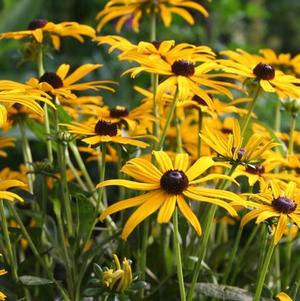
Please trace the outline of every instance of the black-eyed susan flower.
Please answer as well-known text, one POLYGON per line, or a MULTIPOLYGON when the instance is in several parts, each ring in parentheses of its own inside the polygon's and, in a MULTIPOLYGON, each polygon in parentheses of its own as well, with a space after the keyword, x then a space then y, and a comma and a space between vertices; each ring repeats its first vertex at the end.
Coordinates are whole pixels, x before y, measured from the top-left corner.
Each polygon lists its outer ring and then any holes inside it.
POLYGON ((218 155, 220 157, 226 161, 228 161, 232 164, 254 164, 259 162, 262 158, 264 153, 277 145, 271 140, 266 140, 265 137, 255 133, 249 139, 246 144, 243 143, 244 139, 241 135, 241 132, 239 124, 237 120, 234 120, 232 132, 229 132, 229 134, 225 134, 221 132, 213 131, 206 127, 201 135, 201 137, 206 144, 212 148, 218 155))
POLYGON ((16 187, 22 187, 26 185, 22 182, 18 180, 4 180, 0 179, 0 199, 11 201, 18 200, 22 202, 24 201, 23 198, 18 195, 17 194, 7 190, 16 187))
MULTIPOLYGON (((4 293, 0 291, 0 301, 5 301, 7 297, 4 293)), ((0 272, 0 276, 2 276, 8 273, 7 272, 5 269, 1 269, 0 272)))
POLYGON ((103 65, 97 64, 86 64, 79 67, 73 72, 69 76, 68 74, 70 70, 70 65, 66 64, 61 64, 55 72, 46 72, 38 79, 33 77, 26 83, 36 89, 49 93, 54 96, 58 97, 71 98, 77 98, 71 91, 83 91, 93 89, 91 90, 105 89, 111 91, 115 90, 107 86, 104 84, 113 83, 112 81, 93 81, 81 83, 76 83, 88 74, 103 65))
POLYGON ((124 165, 121 171, 141 182, 120 179, 112 180, 108 180, 98 184, 97 187, 103 187, 113 185, 118 185, 137 190, 148 191, 147 193, 115 203, 106 209, 100 216, 100 220, 104 220, 107 216, 119 211, 129 208, 138 206, 138 208, 129 218, 124 227, 121 237, 125 240, 139 223, 140 223, 155 211, 159 210, 157 218, 158 223, 168 223, 174 211, 176 205, 187 220, 191 223, 198 235, 202 233, 200 224, 196 216, 187 202, 187 199, 214 204, 222 207, 228 211, 231 215, 236 215, 236 212, 230 204, 224 200, 231 201, 235 201, 242 204, 243 202, 239 196, 231 192, 222 190, 199 187, 196 185, 215 179, 222 178, 231 179, 230 177, 218 174, 210 174, 201 178, 198 177, 202 175, 215 164, 211 157, 203 157, 199 159, 190 167, 188 154, 177 154, 174 160, 174 164, 168 155, 162 151, 154 151, 153 154, 158 164, 158 168, 147 160, 140 158, 132 159, 124 165))
POLYGON ((287 75, 280 71, 275 69, 271 64, 264 63, 265 59, 258 55, 253 55, 243 50, 239 49, 235 51, 228 50, 222 51, 221 50, 221 54, 226 56, 228 59, 219 60, 223 70, 230 73, 241 76, 243 80, 249 79, 257 81, 262 89, 266 92, 276 92, 280 98, 293 97, 300 97, 300 88, 298 85, 300 82, 300 80, 295 77, 291 75, 287 75))
POLYGON ((267 220, 273 220, 275 228, 273 239, 273 243, 276 244, 280 241, 289 222, 294 223, 300 228, 300 221, 299 194, 297 190, 295 182, 289 182, 284 189, 276 182, 272 181, 269 186, 263 187, 260 193, 254 194, 245 194, 251 198, 248 204, 253 209, 242 218, 241 225, 243 226, 255 218, 257 224, 267 220))
POLYGON ((127 144, 139 147, 144 148, 148 146, 148 144, 144 142, 138 140, 133 137, 129 137, 122 135, 122 131, 118 128, 118 124, 109 122, 110 121, 90 119, 86 124, 75 122, 71 124, 61 124, 66 126, 69 132, 76 135, 81 137, 80 139, 87 144, 94 146, 96 146, 101 143, 110 142, 122 144, 127 144))
POLYGON ((118 19, 116 26, 116 30, 118 33, 126 22, 131 21, 132 27, 135 32, 139 31, 139 27, 140 19, 146 14, 155 13, 160 15, 164 24, 166 27, 170 26, 172 19, 172 14, 176 14, 182 17, 190 24, 194 24, 194 19, 187 9, 193 9, 199 12, 205 17, 209 16, 207 10, 200 4, 195 1, 189 0, 157 0, 153 1, 145 0, 110 0, 106 5, 103 10, 98 13, 97 17, 100 21, 97 27, 97 30, 101 30, 104 25, 114 19, 118 19))
POLYGON ((43 43, 45 35, 49 35, 54 48, 59 50, 60 46, 60 37, 70 37, 74 38, 80 42, 83 42, 84 40, 82 36, 87 36, 91 38, 95 37, 95 30, 91 27, 87 25, 80 24, 76 22, 63 22, 56 24, 45 19, 35 19, 29 23, 27 30, 23 30, 14 32, 8 32, 0 34, 0 39, 11 39, 18 40, 28 38, 32 38, 38 43, 43 43))

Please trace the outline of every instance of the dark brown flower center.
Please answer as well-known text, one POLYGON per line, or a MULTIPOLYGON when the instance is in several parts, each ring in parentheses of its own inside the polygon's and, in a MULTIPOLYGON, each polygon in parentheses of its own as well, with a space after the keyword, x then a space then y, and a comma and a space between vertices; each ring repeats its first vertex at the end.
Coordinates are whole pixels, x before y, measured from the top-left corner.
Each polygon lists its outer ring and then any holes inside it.
MULTIPOLYGON (((245 148, 241 147, 238 151, 237 156, 238 154, 238 158, 239 160, 242 159, 242 158, 245 153, 245 148)), ((234 147, 232 147, 232 154, 234 154, 236 150, 236 148, 234 147)))
POLYGON ((221 129, 221 132, 225 134, 233 134, 233 130, 228 128, 225 128, 225 127, 221 129))
POLYGON ((197 102, 199 105, 208 106, 205 100, 199 96, 198 95, 194 95, 192 98, 192 100, 197 102))
POLYGON ((128 116, 129 112, 125 107, 118 106, 115 108, 110 109, 110 117, 115 118, 119 118, 128 116))
POLYGON ((94 130, 96 134, 103 136, 116 136, 118 132, 118 128, 116 123, 113 123, 102 120, 99 120, 96 124, 94 130))
POLYGON ((177 170, 170 170, 166 172, 165 172, 161 178, 160 181, 160 185, 162 189, 166 192, 170 194, 176 194, 174 195, 180 194, 188 187, 189 181, 187 177, 183 171, 177 170))
POLYGON ((284 196, 282 196, 272 201, 272 206, 280 213, 290 214, 291 213, 295 211, 297 207, 297 205, 294 200, 284 196))
POLYGON ((174 62, 171 67, 172 71, 174 74, 183 76, 188 77, 194 75, 195 71, 195 69, 194 64, 186 60, 178 60, 174 62))
POLYGON ((275 70, 271 65, 267 64, 259 63, 258 66, 257 64, 253 70, 253 73, 256 75, 257 79, 262 80, 270 80, 274 79, 275 75, 275 70))
POLYGON ((161 41, 157 41, 155 40, 151 42, 155 47, 157 50, 158 50, 162 42, 161 41))
POLYGON ((28 26, 28 30, 34 30, 39 28, 43 28, 48 22, 48 20, 44 19, 35 19, 31 21, 28 26))
POLYGON ((265 168, 264 166, 256 165, 247 165, 246 168, 246 172, 253 174, 260 175, 264 173, 265 172, 265 168))
POLYGON ((42 82, 46 82, 51 85, 54 89, 57 89, 63 87, 63 82, 62 80, 56 73, 52 72, 46 72, 40 77, 39 81, 40 83, 42 82))

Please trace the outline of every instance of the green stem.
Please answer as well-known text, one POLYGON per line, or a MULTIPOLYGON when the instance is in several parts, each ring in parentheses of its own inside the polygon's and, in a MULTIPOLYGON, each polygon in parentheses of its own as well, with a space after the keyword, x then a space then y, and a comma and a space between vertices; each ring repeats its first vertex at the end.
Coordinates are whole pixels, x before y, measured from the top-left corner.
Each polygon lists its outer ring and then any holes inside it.
POLYGON ((24 121, 23 119, 19 119, 18 123, 20 131, 21 137, 22 149, 24 160, 25 165, 28 172, 27 175, 29 189, 32 194, 33 192, 34 175, 33 172, 34 170, 32 164, 33 162, 32 155, 29 142, 27 138, 25 126, 24 121))
POLYGON ((288 136, 290 136, 288 148, 288 152, 289 154, 293 154, 294 150, 294 134, 296 127, 296 125, 297 115, 293 114, 291 116, 290 131, 290 135, 288 136))
POLYGON ((182 262, 179 237, 178 217, 178 210, 176 206, 174 213, 173 214, 173 224, 174 228, 173 232, 174 236, 174 246, 176 259, 177 269, 177 273, 179 285, 181 300, 181 301, 185 301, 186 299, 186 295, 185 291, 183 273, 182 266, 182 262))
POLYGON ((176 108, 176 106, 178 99, 178 87, 176 90, 172 104, 168 113, 166 123, 164 128, 159 142, 157 148, 159 150, 161 150, 163 147, 164 142, 168 131, 176 108))
MULTIPOLYGON (((139 261, 140 261, 139 266, 139 267, 141 274, 141 280, 144 281, 145 281, 146 277, 146 271, 145 273, 147 262, 147 257, 148 239, 148 235, 149 231, 150 221, 149 219, 146 219, 143 224, 142 240, 141 251, 139 261)), ((139 295, 141 300, 142 299, 144 298, 144 289, 141 289, 139 295)))
MULTIPOLYGON (((213 223, 213 219, 215 215, 217 207, 217 205, 211 205, 211 206, 208 211, 206 221, 205 219, 204 226, 204 232, 203 237, 200 244, 198 252, 198 260, 194 268, 193 272, 193 276, 190 288, 188 293, 187 300, 187 301, 191 301, 193 297, 195 286, 197 282, 200 272, 202 264, 202 262, 205 257, 207 247, 212 227, 213 223)), ((224 181, 219 181, 217 185, 216 184, 216 189, 222 189, 226 186, 227 182, 227 180, 222 180, 224 181)), ((237 165, 232 165, 232 166, 228 173, 228 176, 231 176, 235 169, 236 169, 237 165)))
POLYGON ((177 144, 176 151, 177 153, 181 153, 183 150, 182 138, 181 133, 181 123, 177 115, 176 109, 175 111, 175 122, 176 134, 176 138, 177 144))
POLYGON ((201 108, 199 106, 198 111, 198 140, 197 153, 197 157, 200 158, 201 154, 201 146, 202 140, 200 135, 202 130, 203 120, 203 113, 201 108))
POLYGON ((260 301, 261 299, 261 295, 265 280, 266 276, 274 250, 276 245, 271 242, 268 249, 264 259, 263 265, 259 271, 255 294, 254 301, 260 301))
POLYGON ((52 282, 54 282, 61 295, 65 301, 70 301, 69 297, 68 296, 61 285, 57 282, 49 268, 47 264, 40 255, 27 230, 17 212, 14 206, 10 203, 8 203, 9 208, 13 214, 16 221, 20 227, 22 233, 26 240, 27 240, 32 252, 39 262, 40 264, 45 270, 48 276, 52 282))
MULTIPOLYGON (((100 183, 104 181, 105 179, 106 161, 105 159, 106 155, 106 146, 104 142, 101 146, 101 159, 102 160, 98 161, 99 165, 99 169, 100 173, 99 181, 100 183)), ((98 195, 97 205, 96 207, 98 213, 102 207, 103 208, 104 207, 102 202, 104 190, 104 188, 102 187, 98 189, 98 195)), ((99 157, 100 159, 100 155, 99 153, 99 157)))
POLYGON ((253 112, 254 106, 255 108, 256 101, 260 92, 260 85, 258 84, 254 90, 253 97, 253 98, 249 105, 247 114, 246 115, 242 121, 241 124, 241 136, 245 136, 244 135, 248 127, 251 116, 253 112))
POLYGON ((232 268, 233 263, 236 258, 236 255, 240 241, 243 229, 242 227, 239 227, 237 235, 236 234, 234 245, 232 251, 230 255, 229 261, 226 265, 226 267, 222 281, 223 284, 226 284, 230 273, 232 268))
POLYGON ((280 261, 280 252, 279 248, 276 248, 275 251, 275 276, 276 288, 279 293, 281 290, 281 278, 280 261))
POLYGON ((275 115, 275 119, 274 128, 276 133, 280 132, 281 126, 281 101, 278 99, 277 99, 275 115))
POLYGON ((4 205, 3 200, 0 200, 0 208, 1 224, 5 246, 7 250, 9 259, 9 263, 12 271, 12 276, 14 280, 17 280, 18 278, 17 265, 13 251, 9 235, 7 220, 6 219, 4 205))

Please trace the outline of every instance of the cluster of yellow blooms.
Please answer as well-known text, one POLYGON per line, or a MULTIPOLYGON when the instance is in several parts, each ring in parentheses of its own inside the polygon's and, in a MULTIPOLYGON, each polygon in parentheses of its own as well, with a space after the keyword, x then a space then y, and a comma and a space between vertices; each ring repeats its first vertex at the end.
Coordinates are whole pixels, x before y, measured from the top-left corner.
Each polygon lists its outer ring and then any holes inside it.
MULTIPOLYGON (((299 179, 300 155, 297 151, 300 145, 299 133, 292 126, 290 135, 281 132, 280 121, 273 130, 259 121, 253 110, 258 98, 265 93, 272 93, 272 97, 278 100, 278 107, 290 108, 291 120, 295 121, 300 95, 300 54, 294 57, 287 54, 276 55, 272 49, 263 49, 257 54, 251 54, 241 49, 216 52, 208 46, 183 43, 176 44, 174 40, 132 43, 123 37, 115 35, 97 37, 94 28, 74 22, 55 23, 40 19, 30 23, 27 30, 0 34, 0 39, 32 39, 41 50, 46 38, 50 38, 55 49, 59 50, 62 37, 72 37, 83 43, 83 36, 90 37, 97 45, 109 44, 109 52, 118 51, 118 60, 131 62, 135 65, 124 72, 134 78, 142 73, 152 74, 152 89, 134 87, 141 96, 141 104, 133 109, 126 108, 122 103, 115 107, 109 107, 101 96, 79 96, 77 92, 107 90, 113 92, 115 82, 108 80, 81 82, 84 77, 103 66, 99 64, 84 64, 71 73, 69 64, 61 64, 55 72, 45 71, 40 63, 38 77, 29 79, 25 84, 7 80, 0 80, 0 125, 4 133, 17 125, 22 128, 25 119, 29 118, 40 124, 46 124, 47 134, 63 132, 84 144, 78 150, 89 155, 88 160, 99 160, 104 175, 97 187, 101 195, 94 203, 102 222, 116 212, 134 207, 138 207, 129 217, 122 231, 121 237, 126 240, 136 227, 157 210, 157 223, 169 223, 178 208, 199 236, 204 234, 192 201, 207 203, 223 208, 232 216, 241 215, 241 228, 255 218, 257 224, 267 221, 272 225, 272 244, 277 245, 293 225, 300 227, 300 183, 299 179), (105 180, 105 162, 122 162, 120 145, 138 149, 139 156, 126 162, 120 170, 126 177, 117 179, 105 180), (120 186, 147 193, 138 194, 104 208, 101 197, 104 187, 113 185, 120 186), (46 114, 54 111, 61 107, 70 117, 71 121, 57 120, 55 126, 47 123, 46 114), (238 193, 241 177, 247 177, 248 191, 238 193), (232 184, 236 189, 230 190, 232 184)), ((208 13, 205 7, 195 1, 187 0, 110 0, 97 17, 99 21, 98 30, 113 19, 117 19, 116 32, 120 31, 125 23, 131 21, 133 30, 138 31, 140 22, 144 17, 159 14, 165 26, 170 26, 173 14, 178 14, 190 24, 195 22, 188 9, 194 9, 207 18, 208 13)), ((8 189, 27 185, 31 192, 34 175, 25 173, 32 170, 30 154, 24 154, 26 167, 20 172, 7 170, 0 172, 0 199, 10 201, 23 199, 8 189)), ((131 266, 125 259, 123 269, 115 255, 116 270, 108 270, 103 276, 105 286, 123 292, 132 281, 131 266)), ((69 160, 69 170, 56 176, 76 182, 87 191, 94 188, 84 170, 77 171, 69 160)), ((3 149, 14 146, 14 138, 0 137, 0 157, 8 156, 3 149)), ((281 300, 291 300, 285 293, 276 296, 281 300)), ((5 296, 0 292, 0 300, 5 300, 5 296)), ((71 140, 70 147, 77 147, 71 140)), ((6 273, 1 269, 0 275, 6 273)))

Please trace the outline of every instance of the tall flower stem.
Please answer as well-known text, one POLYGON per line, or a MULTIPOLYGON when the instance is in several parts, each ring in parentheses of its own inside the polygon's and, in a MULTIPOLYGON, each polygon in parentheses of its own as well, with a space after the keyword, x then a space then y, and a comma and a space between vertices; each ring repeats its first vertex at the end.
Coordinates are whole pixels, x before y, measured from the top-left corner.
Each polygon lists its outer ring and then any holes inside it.
MULTIPOLYGON (((100 174, 99 175, 99 181, 100 183, 104 181, 105 179, 106 161, 105 159, 106 155, 106 145, 104 142, 101 146, 101 156, 99 155, 100 160, 98 160, 100 174)), ((98 213, 102 207, 103 209, 103 201, 102 203, 103 198, 104 188, 102 187, 98 189, 98 195, 97 205, 96 207, 98 213)))
MULTIPOLYGON (((50 138, 51 133, 50 126, 48 109, 48 105, 45 103, 43 108, 44 110, 44 120, 45 130, 47 138, 47 148, 48 160, 51 166, 53 163, 53 159, 52 142, 50 138)), ((37 62, 38 76, 40 77, 45 73, 43 61, 43 45, 41 44, 39 44, 38 51, 37 62)))
MULTIPOLYGON (((197 282, 200 272, 202 264, 202 262, 205 256, 208 243, 212 227, 213 221, 213 219, 215 215, 217 207, 216 205, 212 205, 209 209, 204 224, 204 232, 203 237, 200 243, 199 248, 197 252, 198 256, 198 259, 193 271, 193 276, 187 298, 187 301, 191 301, 193 297, 195 286, 197 282)), ((223 189, 227 184, 227 180, 220 180, 216 186, 216 189, 223 189)), ((237 165, 232 165, 232 166, 228 173, 228 176, 231 176, 235 169, 236 169, 237 165)))
POLYGON ((269 267, 274 250, 276 245, 272 242, 271 242, 269 246, 266 254, 264 260, 263 264, 259 271, 255 294, 254 301, 260 301, 261 299, 261 295, 267 272, 269 267))
POLYGON ((177 144, 176 151, 177 153, 181 153, 183 149, 182 139, 181 132, 181 123, 179 118, 178 118, 176 110, 175 111, 175 119, 176 135, 177 144))
POLYGON ((56 280, 47 264, 40 255, 28 232, 15 208, 11 203, 8 203, 9 208, 13 215, 20 228, 23 235, 28 242, 30 248, 32 252, 41 265, 45 270, 50 280, 55 284, 61 295, 64 301, 70 301, 70 299, 67 294, 63 288, 56 280))
POLYGON ((166 123, 164 128, 160 139, 157 148, 159 150, 161 150, 163 147, 164 142, 168 131, 170 127, 171 122, 173 118, 177 103, 178 99, 178 87, 176 90, 172 104, 168 113, 166 123))
POLYGON ((201 146, 202 140, 200 135, 202 130, 203 122, 203 113, 201 108, 198 108, 198 136, 197 153, 197 157, 200 158, 201 154, 201 146))
POLYGON ((256 84, 258 85, 254 88, 252 101, 250 103, 247 112, 246 116, 245 116, 241 122, 241 136, 245 136, 244 135, 248 128, 249 122, 255 106, 257 100, 261 89, 259 84, 256 84))
POLYGON ((294 150, 294 134, 296 127, 297 115, 295 114, 291 114, 290 127, 289 141, 288 148, 288 152, 289 154, 293 154, 294 150))
POLYGON ((182 262, 179 237, 178 217, 178 210, 176 206, 174 213, 173 214, 173 224, 174 230, 173 228, 174 241, 174 245, 176 260, 177 269, 177 273, 179 285, 181 301, 185 301, 186 299, 186 294, 184 284, 183 272, 182 267, 182 262))
POLYGON ((19 127, 21 136, 22 149, 24 160, 25 165, 28 172, 27 175, 29 189, 32 194, 33 192, 33 187, 34 179, 33 168, 31 164, 33 163, 32 155, 30 145, 26 134, 26 130, 25 126, 24 121, 21 117, 18 122, 19 127))
POLYGON ((18 280, 17 266, 16 262, 11 243, 9 235, 7 220, 6 219, 4 205, 3 200, 0 200, 0 210, 1 222, 1 226, 3 234, 3 238, 8 255, 9 259, 10 266, 12 271, 12 276, 14 280, 18 280))
POLYGON ((281 124, 281 103, 279 99, 277 99, 277 101, 275 111, 275 117, 274 128, 276 132, 280 132, 281 124))

